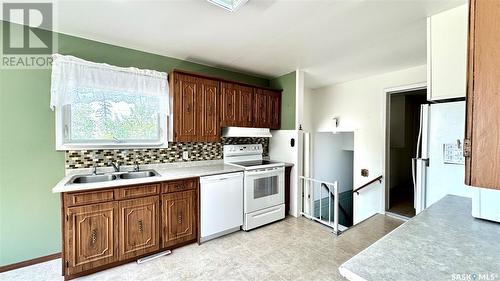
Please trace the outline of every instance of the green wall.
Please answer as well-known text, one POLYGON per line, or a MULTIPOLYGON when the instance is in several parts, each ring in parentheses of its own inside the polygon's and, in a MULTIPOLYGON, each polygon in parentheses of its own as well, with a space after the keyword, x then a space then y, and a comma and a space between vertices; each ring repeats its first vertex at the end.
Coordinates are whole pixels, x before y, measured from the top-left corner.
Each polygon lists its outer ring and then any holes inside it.
MULTIPOLYGON (((55 253, 60 251, 60 204, 58 194, 51 194, 51 188, 64 176, 64 152, 55 152, 54 114, 49 108, 50 70, 0 70, 0 266, 55 253)), ((91 61, 107 63, 120 66, 131 66, 168 72, 174 68, 208 74, 219 77, 269 87, 269 80, 262 78, 210 67, 163 56, 143 52, 62 34, 58 34, 58 53, 72 55, 91 61)), ((1 25, 8 23, 0 21, 1 25)))
POLYGON ((270 87, 279 89, 283 89, 282 96, 282 101, 281 124, 281 129, 286 130, 295 130, 295 118, 296 110, 295 112, 296 104, 296 71, 284 75, 270 80, 270 87))

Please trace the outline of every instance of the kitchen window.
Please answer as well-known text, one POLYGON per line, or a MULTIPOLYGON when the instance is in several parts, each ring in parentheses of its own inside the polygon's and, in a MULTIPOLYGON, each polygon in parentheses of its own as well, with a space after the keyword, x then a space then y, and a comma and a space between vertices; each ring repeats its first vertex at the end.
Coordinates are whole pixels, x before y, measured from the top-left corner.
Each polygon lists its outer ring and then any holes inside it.
POLYGON ((70 56, 54 55, 52 74, 51 99, 51 108, 56 112, 56 149, 61 150, 75 149, 154 147, 168 147, 168 120, 170 108, 167 77, 166 73, 149 70, 143 70, 135 68, 123 68, 109 65, 90 62, 70 56))

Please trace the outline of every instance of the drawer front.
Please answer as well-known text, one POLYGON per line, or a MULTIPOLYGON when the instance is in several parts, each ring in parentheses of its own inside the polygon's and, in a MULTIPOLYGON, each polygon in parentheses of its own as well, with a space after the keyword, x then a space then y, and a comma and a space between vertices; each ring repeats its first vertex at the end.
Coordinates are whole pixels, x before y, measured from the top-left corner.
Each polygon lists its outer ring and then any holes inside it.
POLYGON ((114 193, 112 189, 107 190, 93 191, 86 192, 72 193, 66 193, 65 198, 66 206, 73 206, 89 204, 104 202, 106 202, 114 200, 114 193))
POLYGON ((160 184, 150 184, 146 185, 141 185, 125 187, 115 189, 115 196, 117 200, 149 196, 158 194, 160 190, 160 184))
POLYGON ((197 180, 195 179, 187 179, 189 180, 184 180, 168 182, 164 183, 162 187, 162 193, 166 193, 182 191, 196 189, 197 185, 197 180))

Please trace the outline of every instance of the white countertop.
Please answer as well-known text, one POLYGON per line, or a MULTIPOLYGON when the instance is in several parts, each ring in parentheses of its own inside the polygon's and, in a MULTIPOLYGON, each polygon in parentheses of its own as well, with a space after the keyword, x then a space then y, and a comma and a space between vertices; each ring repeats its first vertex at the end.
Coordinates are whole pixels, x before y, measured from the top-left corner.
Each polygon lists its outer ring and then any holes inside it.
MULTIPOLYGON (((139 184, 166 181, 187 178, 213 175, 243 171, 245 169, 229 164, 225 164, 220 160, 215 160, 211 161, 199 161, 159 164, 145 165, 141 166, 141 170, 146 170, 153 169, 161 175, 153 177, 136 179, 118 180, 94 183, 76 184, 65 184, 75 175, 81 174, 83 175, 92 173, 92 169, 83 169, 67 170, 66 175, 52 190, 53 193, 69 192, 82 191, 103 188, 125 186, 139 184)), ((111 172, 113 168, 98 168, 98 173, 111 172)), ((124 172, 132 170, 133 166, 126 166, 121 168, 124 172)))

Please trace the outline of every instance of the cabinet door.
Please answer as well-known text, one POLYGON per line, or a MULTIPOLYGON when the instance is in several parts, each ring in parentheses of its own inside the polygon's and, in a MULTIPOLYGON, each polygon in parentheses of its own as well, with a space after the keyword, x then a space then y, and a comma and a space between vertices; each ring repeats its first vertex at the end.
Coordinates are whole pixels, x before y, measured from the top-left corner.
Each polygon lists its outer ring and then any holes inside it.
POLYGON ((220 88, 221 86, 221 126, 225 127, 232 126, 237 126, 238 122, 237 117, 238 119, 238 90, 237 85, 229 83, 222 82, 220 88))
POLYGON ((254 96, 254 88, 250 87, 242 86, 238 86, 238 105, 239 109, 238 113, 238 126, 243 127, 252 127, 254 124, 253 106, 254 96))
POLYGON ((123 201, 119 202, 119 238, 120 260, 124 260, 155 251, 159 249, 159 196, 150 196, 152 197, 141 198, 123 201))
POLYGON ((468 16, 467 5, 463 5, 429 17, 428 22, 428 67, 430 67, 428 73, 429 77, 428 100, 438 100, 462 97, 465 97, 466 87, 467 51, 467 34, 468 16))
POLYGON ((255 95, 255 105, 254 110, 255 122, 255 126, 261 128, 270 128, 270 106, 269 108, 270 102, 270 97, 268 92, 262 89, 257 89, 255 95))
POLYGON ((474 186, 496 189, 500 189, 500 121, 500 69, 500 44, 500 26, 497 21, 500 16, 500 1, 494 0, 473 0, 470 7, 469 56, 467 104, 467 123, 465 148, 466 162, 466 184, 474 186))
POLYGON ((174 73, 174 112, 175 128, 174 130, 175 134, 174 139, 179 142, 186 141, 195 141, 197 137, 197 123, 200 123, 197 119, 201 115, 197 114, 196 102, 196 98, 198 90, 198 84, 195 77, 174 73))
POLYGON ((201 113, 200 124, 199 141, 216 142, 220 140, 220 129, 219 106, 219 92, 218 82, 213 80, 203 79, 198 79, 199 83, 199 88, 200 92, 199 95, 198 104, 200 107, 199 112, 201 113))
POLYGON ((185 242, 195 240, 197 237, 197 196, 196 190, 188 190, 190 191, 176 192, 162 195, 162 221, 163 247, 170 247, 185 242))
POLYGON ((269 110, 270 128, 273 129, 280 129, 281 125, 281 92, 273 92, 270 94, 269 103, 269 110))
POLYGON ((66 241, 65 242, 66 251, 65 257, 68 263, 67 274, 70 275, 118 261, 118 219, 117 217, 118 203, 114 202, 73 207, 67 208, 67 220, 65 232, 66 241))

